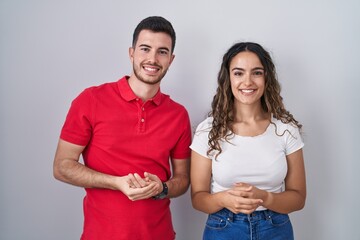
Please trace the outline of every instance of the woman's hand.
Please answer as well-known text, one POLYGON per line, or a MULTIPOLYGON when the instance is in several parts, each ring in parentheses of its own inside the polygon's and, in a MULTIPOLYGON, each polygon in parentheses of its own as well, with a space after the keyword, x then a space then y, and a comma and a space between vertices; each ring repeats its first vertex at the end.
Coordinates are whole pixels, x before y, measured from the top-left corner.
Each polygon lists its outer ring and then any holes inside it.
POLYGON ((244 183, 235 183, 233 187, 225 192, 224 201, 224 207, 225 207, 234 213, 240 213, 249 214, 253 212, 261 205, 262 205, 264 196, 266 196, 266 192, 248 184, 244 183))

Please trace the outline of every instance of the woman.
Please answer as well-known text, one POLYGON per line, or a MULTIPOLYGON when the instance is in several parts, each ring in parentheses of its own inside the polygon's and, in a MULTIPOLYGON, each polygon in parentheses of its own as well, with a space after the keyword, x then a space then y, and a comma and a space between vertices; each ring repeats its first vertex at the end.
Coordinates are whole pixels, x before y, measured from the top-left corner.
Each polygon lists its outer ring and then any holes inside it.
POLYGON ((209 214, 203 236, 203 240, 240 239, 293 239, 293 232, 288 213, 302 209, 305 203, 306 195, 306 187, 304 163, 302 149, 304 145, 300 135, 301 125, 284 106, 280 92, 280 86, 276 76, 275 67, 269 54, 263 47, 256 43, 246 42, 234 44, 225 54, 218 76, 218 88, 212 102, 212 110, 209 115, 197 128, 191 147, 192 151, 191 164, 191 194, 193 207, 198 210, 209 214))

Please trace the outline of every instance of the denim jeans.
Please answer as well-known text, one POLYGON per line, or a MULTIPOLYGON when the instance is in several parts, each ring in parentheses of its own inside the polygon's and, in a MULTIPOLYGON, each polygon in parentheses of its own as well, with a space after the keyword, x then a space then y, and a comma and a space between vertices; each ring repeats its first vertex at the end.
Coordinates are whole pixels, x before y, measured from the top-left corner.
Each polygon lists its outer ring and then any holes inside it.
POLYGON ((274 212, 270 210, 256 211, 251 214, 242 214, 244 213, 235 214, 227 209, 223 209, 218 212, 209 215, 206 224, 203 236, 203 240, 277 240, 292 240, 294 239, 292 226, 288 215, 274 212))

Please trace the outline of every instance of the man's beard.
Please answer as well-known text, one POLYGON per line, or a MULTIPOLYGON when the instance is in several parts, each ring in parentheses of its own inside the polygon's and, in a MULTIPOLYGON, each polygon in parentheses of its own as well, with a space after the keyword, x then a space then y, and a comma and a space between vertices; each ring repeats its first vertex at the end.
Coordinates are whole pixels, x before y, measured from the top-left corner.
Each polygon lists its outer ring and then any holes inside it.
POLYGON ((140 68, 136 68, 134 62, 133 64, 133 69, 134 75, 135 75, 137 79, 144 83, 152 85, 154 85, 160 82, 167 72, 167 70, 164 71, 158 76, 159 77, 153 80, 148 80, 141 76, 140 72, 142 67, 141 65, 140 68))

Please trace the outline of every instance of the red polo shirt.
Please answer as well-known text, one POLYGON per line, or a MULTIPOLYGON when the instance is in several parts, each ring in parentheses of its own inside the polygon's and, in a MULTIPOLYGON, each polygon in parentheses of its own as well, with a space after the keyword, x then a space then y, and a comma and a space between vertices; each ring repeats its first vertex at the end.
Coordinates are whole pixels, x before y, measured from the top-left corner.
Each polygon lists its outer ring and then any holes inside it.
MULTIPOLYGON (((86 146, 83 155, 85 165, 97 171, 117 176, 123 176, 129 173, 137 173, 142 176, 145 171, 155 174, 163 181, 169 180, 171 173, 169 158, 185 159, 190 156, 191 129, 188 114, 185 108, 160 91, 151 99, 144 102, 135 95, 128 84, 127 77, 123 77, 118 82, 108 83, 95 87, 91 87, 85 90, 73 101, 60 135, 60 139, 79 145, 86 146)), ((169 205, 170 199, 158 200, 151 199, 135 201, 129 200, 122 192, 105 189, 86 189, 86 195, 84 199, 84 227, 82 239, 120 239, 133 240, 137 239, 146 240, 154 239, 170 240, 174 239, 174 233, 169 205)))

